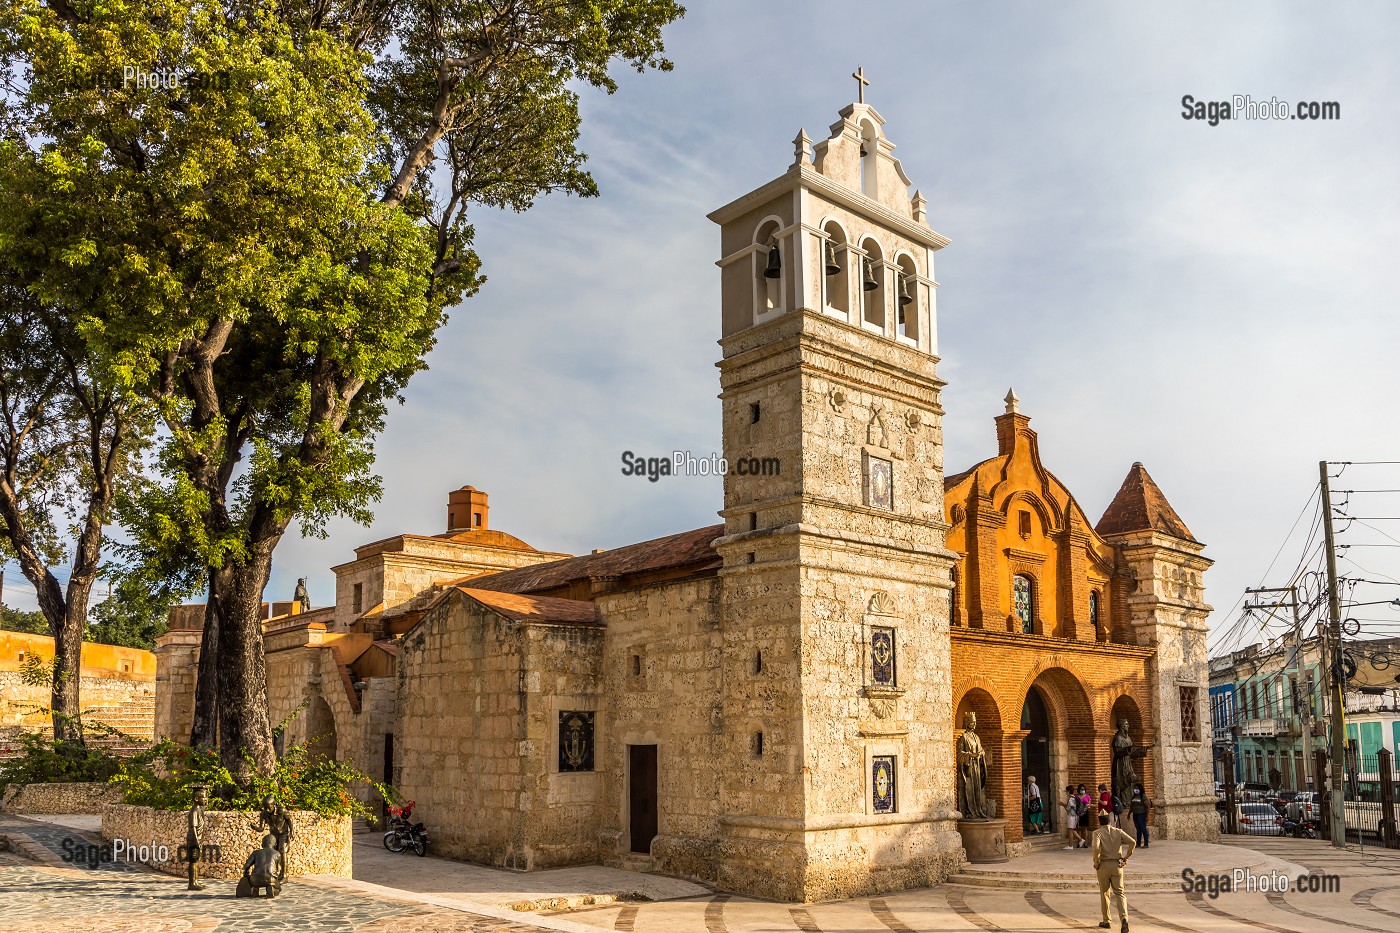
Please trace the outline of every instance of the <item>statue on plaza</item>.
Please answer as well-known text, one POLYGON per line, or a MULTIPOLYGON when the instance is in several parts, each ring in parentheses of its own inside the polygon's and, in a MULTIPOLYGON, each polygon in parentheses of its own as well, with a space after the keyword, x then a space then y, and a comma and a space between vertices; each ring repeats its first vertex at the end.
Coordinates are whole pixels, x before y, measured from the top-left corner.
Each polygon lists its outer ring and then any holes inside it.
POLYGON ((235 893, 235 897, 276 897, 280 892, 280 882, 284 869, 282 857, 274 847, 275 840, 272 835, 264 835, 260 849, 255 849, 247 858, 235 893), (267 891, 265 895, 258 894, 263 890, 267 891))
POLYGON ((988 759, 987 754, 976 731, 976 714, 970 711, 965 714, 965 728, 958 739, 957 748, 958 778, 958 808, 963 815, 963 820, 989 820, 995 817, 995 803, 987 799, 986 788, 988 759))
POLYGON ((203 836, 206 822, 205 811, 208 801, 208 788, 204 785, 193 785, 192 790, 192 805, 187 815, 187 833, 185 843, 185 854, 187 861, 188 890, 194 891, 205 890, 198 880, 198 871, 197 864, 201 856, 203 836))
POLYGON ((1118 730, 1113 737, 1111 745, 1113 760, 1113 785, 1112 792, 1122 800, 1130 799, 1133 787, 1139 780, 1131 759, 1145 757, 1149 748, 1145 746, 1135 746, 1129 732, 1129 724, 1127 718, 1121 718, 1118 724, 1118 730))
POLYGON ((269 794, 263 800, 258 822, 254 828, 260 831, 265 827, 274 839, 276 848, 281 860, 281 870, 278 881, 285 881, 288 855, 288 845, 293 834, 292 820, 285 807, 275 801, 273 795, 269 794))

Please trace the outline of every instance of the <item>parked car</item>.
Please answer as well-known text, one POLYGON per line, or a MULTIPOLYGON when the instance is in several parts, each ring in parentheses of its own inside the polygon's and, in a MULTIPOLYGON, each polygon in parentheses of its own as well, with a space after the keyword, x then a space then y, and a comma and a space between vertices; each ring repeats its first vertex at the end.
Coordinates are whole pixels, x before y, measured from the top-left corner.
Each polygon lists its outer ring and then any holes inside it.
POLYGON ((1276 795, 1278 799, 1283 800, 1285 803, 1289 803, 1301 792, 1293 790, 1281 790, 1276 795))
MULTIPOLYGON (((1236 815, 1237 829, 1240 834, 1257 835, 1283 835, 1283 817, 1279 815, 1272 805, 1264 802, 1249 802, 1236 805, 1236 815)), ((1221 830, 1226 831, 1225 814, 1221 813, 1221 830)))
POLYGON ((1319 819, 1321 814, 1320 805, 1320 799, 1318 793, 1311 791, 1303 791, 1295 794, 1289 803, 1285 811, 1286 815, 1296 822, 1319 819))
POLYGON ((1245 782, 1237 785, 1236 800, 1241 801, 1263 801, 1268 794, 1272 793, 1272 789, 1268 784, 1257 782, 1245 782))

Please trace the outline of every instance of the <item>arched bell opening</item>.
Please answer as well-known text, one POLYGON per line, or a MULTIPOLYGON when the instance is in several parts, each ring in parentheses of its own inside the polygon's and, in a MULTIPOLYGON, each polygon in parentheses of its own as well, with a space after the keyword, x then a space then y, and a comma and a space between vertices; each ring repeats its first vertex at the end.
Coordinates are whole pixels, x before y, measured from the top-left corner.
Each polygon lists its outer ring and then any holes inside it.
POLYGON ((887 299, 885 283, 886 277, 884 255, 879 243, 872 238, 866 238, 861 245, 865 254, 862 261, 860 287, 862 298, 862 319, 866 327, 885 333, 886 329, 886 313, 887 299))
POLYGON ((824 302, 826 309, 849 320, 851 301, 851 271, 854 255, 849 251, 846 235, 838 223, 830 221, 823 228, 824 238, 822 244, 822 275, 824 302))
POLYGON ((901 254, 896 261, 895 306, 896 336, 913 341, 918 341, 920 306, 919 293, 920 287, 917 281, 917 269, 913 260, 908 254, 901 254))
POLYGON ((756 248, 752 253, 755 285, 755 317, 782 310, 783 283, 787 268, 787 257, 784 243, 777 235, 782 226, 777 219, 770 219, 761 224, 755 231, 754 241, 756 248))

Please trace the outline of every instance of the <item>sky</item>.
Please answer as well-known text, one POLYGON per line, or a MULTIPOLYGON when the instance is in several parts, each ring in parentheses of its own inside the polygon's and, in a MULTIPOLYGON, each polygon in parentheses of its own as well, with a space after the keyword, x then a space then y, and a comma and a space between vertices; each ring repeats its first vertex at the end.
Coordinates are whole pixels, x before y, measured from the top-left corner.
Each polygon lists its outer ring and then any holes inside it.
MULTIPOLYGON (((472 216, 488 283, 456 310, 378 443, 385 494, 370 528, 337 521, 324 540, 289 535, 279 547, 267 599, 288 599, 302 575, 317 606, 333 598, 331 566, 351 559, 353 547, 399 533, 445 531, 447 491, 468 483, 491 494, 491 524, 545 550, 586 553, 714 523, 722 497, 718 479, 674 477, 655 483, 621 474, 620 454, 720 450, 718 230, 704 215, 785 171, 800 127, 819 140, 856 93, 851 71, 862 66, 896 156, 928 202, 929 225, 952 240, 936 257, 946 464, 950 475, 996 452, 993 420, 1012 385, 1040 438, 1043 461, 1096 521, 1135 460, 1143 463, 1216 565, 1205 576, 1212 626, 1236 644, 1250 639, 1232 612, 1246 586, 1285 585, 1302 555, 1310 517, 1288 538, 1318 482, 1318 461, 1400 461, 1395 418, 1400 263, 1400 9, 1391 4, 1213 3, 751 3, 704 0, 665 33, 674 72, 638 74, 619 67, 616 95, 581 89, 582 145, 602 193, 598 199, 545 198, 526 214, 478 210, 472 216), (1203 100, 1337 101, 1339 121, 1200 121, 1183 119, 1183 95, 1203 100)), ((1400 580, 1400 548, 1347 548, 1342 572, 1400 580)), ((1354 466, 1343 474, 1345 488, 1400 488, 1400 466, 1354 466)), ((1400 544, 1400 523, 1345 523, 1341 541, 1400 544)), ((33 593, 9 564, 5 603, 31 608, 33 593)), ((1366 516, 1400 516, 1400 494, 1371 494, 1366 516)), ((1398 587, 1376 587, 1371 599, 1399 597, 1398 587)), ((1400 623, 1400 611, 1380 606, 1375 617, 1400 623)))

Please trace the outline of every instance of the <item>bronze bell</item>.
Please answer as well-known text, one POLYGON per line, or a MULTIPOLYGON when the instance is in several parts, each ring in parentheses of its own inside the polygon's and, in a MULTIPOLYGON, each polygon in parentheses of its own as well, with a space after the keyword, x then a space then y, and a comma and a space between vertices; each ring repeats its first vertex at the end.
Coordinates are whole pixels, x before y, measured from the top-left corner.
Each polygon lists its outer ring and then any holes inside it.
POLYGON ((763 273, 764 277, 772 279, 778 278, 781 273, 781 259, 779 247, 774 244, 769 251, 767 265, 763 273))
POLYGON ((825 243, 825 274, 828 276, 833 276, 841 273, 841 267, 838 262, 834 245, 829 239, 825 243))
POLYGON ((863 279, 862 286, 864 291, 872 291, 877 289, 879 285, 874 275, 872 263, 868 259, 863 261, 863 279))
POLYGON ((901 307, 909 305, 913 302, 913 297, 910 291, 907 276, 901 275, 899 278, 899 295, 898 299, 901 307))

